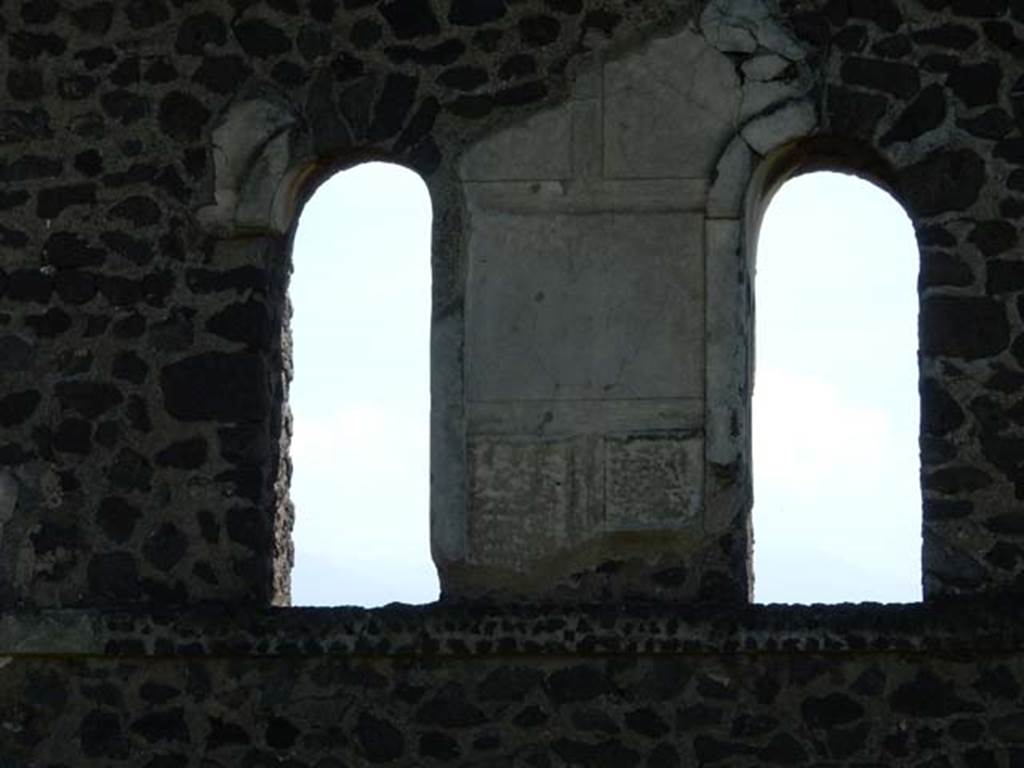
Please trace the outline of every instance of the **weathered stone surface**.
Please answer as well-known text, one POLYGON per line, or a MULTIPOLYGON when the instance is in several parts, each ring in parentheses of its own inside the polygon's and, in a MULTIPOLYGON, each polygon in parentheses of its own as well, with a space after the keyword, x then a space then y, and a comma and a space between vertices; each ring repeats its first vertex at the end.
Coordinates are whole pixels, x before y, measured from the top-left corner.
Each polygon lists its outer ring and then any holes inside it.
POLYGON ((978 38, 978 34, 971 26, 955 23, 947 23, 937 26, 919 30, 912 34, 913 40, 919 44, 959 50, 964 50, 970 47, 978 38))
POLYGON ((259 355, 248 353, 202 353, 166 366, 161 372, 161 384, 165 406, 171 415, 183 421, 255 421, 265 417, 270 407, 270 396, 265 363, 259 355))
POLYGON ((805 100, 784 105, 774 111, 757 117, 744 125, 742 129, 742 136, 754 151, 765 156, 774 149, 794 139, 808 135, 817 122, 817 118, 813 105, 805 100))
POLYGON ((1017 480, 1020 475, 1020 467, 1024 457, 1024 439, 988 434, 981 437, 982 452, 986 460, 994 466, 1009 480, 1017 480))
POLYGON ((673 528, 690 526, 699 515, 703 502, 703 459, 701 442, 693 438, 688 439, 665 435, 654 437, 635 437, 607 441, 604 476, 606 485, 605 516, 608 526, 614 530, 632 530, 652 528, 673 528))
POLYGON ((174 467, 186 469, 196 469, 201 467, 205 464, 208 453, 208 444, 202 437, 196 437, 170 444, 161 450, 156 456, 156 465, 161 466, 174 467))
POLYGON ((991 295, 996 295, 1024 290, 1024 263, 1016 261, 994 259, 986 264, 987 277, 986 284, 986 291, 991 295))
POLYGON ((136 451, 123 447, 117 454, 107 473, 108 478, 112 486, 124 492, 141 491, 150 491, 152 482, 153 470, 148 460, 136 451))
POLYGON ((127 552, 116 552, 94 556, 89 563, 88 568, 89 587, 95 594, 112 597, 118 600, 131 601, 138 598, 139 592, 138 573, 135 559, 127 552))
POLYGON ((977 359, 997 354, 1009 346, 1009 328, 1005 308, 1002 303, 991 299, 966 297, 942 297, 925 298, 921 303, 920 328, 920 348, 923 353, 971 359, 977 359))
POLYGON ((403 40, 434 35, 440 31, 440 27, 428 0, 393 0, 382 4, 380 10, 397 38, 403 40))
POLYGON ((899 190, 913 215, 924 217, 948 211, 962 210, 972 205, 977 200, 986 177, 984 161, 969 150, 940 150, 919 162, 904 168, 899 173, 899 190))
POLYGON ((25 317, 25 325, 33 331, 37 336, 45 339, 54 338, 68 331, 72 325, 72 319, 64 310, 57 308, 51 308, 40 314, 31 314, 25 317))
POLYGON ((993 108, 985 111, 978 116, 959 120, 957 124, 974 136, 985 139, 1001 139, 1011 131, 1014 125, 1014 120, 1006 111, 1000 108, 993 108))
POLYGON ((123 401, 123 397, 119 390, 111 384, 105 382, 83 381, 67 381, 56 384, 54 391, 63 409, 80 414, 84 417, 91 419, 105 413, 123 401))
POLYGON ((970 268, 957 254, 941 250, 928 248, 921 251, 921 259, 918 283, 920 291, 933 287, 947 286, 964 287, 974 284, 976 278, 970 268))
POLYGON ((94 184, 88 183, 83 183, 43 189, 39 193, 37 199, 36 213, 42 219, 52 219, 58 217, 69 207, 82 206, 96 204, 96 188, 94 184))
POLYGON ((211 49, 224 45, 227 41, 227 26, 219 16, 210 12, 202 12, 186 18, 179 27, 175 41, 175 50, 179 53, 184 54, 201 55, 211 49))
MULTIPOLYGON (((193 75, 194 82, 217 94, 229 94, 237 84, 251 74, 252 70, 240 57, 232 55, 204 57, 203 62, 193 75)), ((171 113, 170 107, 165 107, 165 123, 164 130, 171 135, 179 135, 186 138, 196 130, 195 126, 179 120, 179 116, 171 113)), ((195 110, 200 115, 200 110, 195 110)))
POLYGON ((501 667, 493 671, 484 678, 477 687, 477 695, 481 701, 520 701, 529 693, 540 685, 543 675, 537 670, 526 667, 501 667))
POLYGON ((405 748, 402 733, 390 723, 365 712, 359 715, 354 734, 366 759, 373 763, 381 763, 393 760, 401 756, 405 748))
POLYGON ((1011 249, 1018 243, 1019 237, 1017 229, 1010 223, 998 220, 977 222, 968 237, 968 241, 975 245, 988 260, 1011 249))
POLYGON ((67 419, 59 424, 53 436, 53 446, 55 450, 67 453, 86 454, 91 447, 92 442, 91 437, 92 430, 90 422, 80 419, 67 419))
MULTIPOLYGON (((922 488, 949 495, 978 490, 989 487, 992 483, 992 478, 981 470, 968 466, 955 466, 943 468, 922 477, 922 488)), ((937 552, 934 556, 941 562, 941 556, 937 552)))
POLYGON ((137 522, 142 516, 141 510, 119 497, 108 497, 101 502, 97 510, 96 519, 97 523, 106 535, 113 541, 117 543, 124 543, 130 539, 135 529, 137 522))
POLYGON ((174 567, 184 556, 188 547, 188 541, 184 533, 171 523, 165 523, 149 536, 143 546, 143 554, 146 560, 159 570, 166 571, 174 567))
POLYGON ((895 122, 890 130, 885 133, 881 140, 883 145, 913 140, 925 133, 938 127, 943 123, 947 113, 944 91, 939 85, 933 85, 922 91, 908 106, 895 122))
POLYGON ((71 268, 78 267, 97 266, 104 262, 106 255, 103 250, 90 245, 86 239, 71 232, 56 232, 49 237, 43 247, 44 258, 51 264, 57 267, 71 268))
POLYGON ((975 107, 996 102, 1002 76, 1002 70, 997 62, 990 61, 975 65, 964 65, 958 67, 950 73, 947 81, 950 88, 960 101, 969 107, 975 107))
POLYGON ((243 343, 248 346, 263 349, 267 348, 271 342, 271 327, 269 315, 265 303, 250 300, 246 302, 229 305, 208 320, 206 326, 210 332, 229 340, 243 343))
POLYGON ((973 512, 973 506, 970 502, 939 499, 926 499, 923 504, 923 520, 928 521, 941 521, 964 518, 970 516, 973 512))
POLYGON ((922 670, 910 681, 902 685, 893 692, 890 702, 896 711, 912 715, 945 716, 977 710, 977 706, 964 701, 957 693, 953 685, 938 678, 928 670, 922 670))
POLYGON ((750 176, 753 170, 755 157, 749 145, 739 137, 731 142, 717 163, 708 196, 707 213, 709 217, 738 217, 744 203, 750 176))
POLYGON ((702 291, 701 226, 697 216, 674 214, 638 214, 544 217, 481 213, 474 217, 470 243, 468 391, 473 400, 540 398, 681 397, 700 392, 703 324, 700 295, 702 291))
POLYGON ((21 424, 29 419, 35 411, 42 399, 40 394, 32 389, 28 391, 16 392, 0 397, 0 426, 11 427, 21 424))
POLYGON ((964 421, 964 413, 954 398, 946 392, 938 381, 928 378, 922 378, 920 384, 921 412, 921 433, 929 435, 944 435, 957 429, 964 421))
POLYGON ((506 14, 506 0, 453 0, 449 15, 449 19, 452 24, 474 26, 494 22, 506 14))
POLYGON ((161 100, 159 110, 159 119, 161 128, 169 137, 183 141, 193 141, 198 139, 211 116, 209 110, 196 98, 190 94, 182 92, 171 92, 161 100))
POLYGON ((400 131, 414 104, 418 78, 395 74, 387 78, 375 108, 373 119, 368 129, 369 138, 377 140, 389 137, 400 131))
POLYGON ((572 446, 564 442, 520 442, 477 439, 470 447, 470 492, 469 543, 474 557, 485 563, 520 571, 529 561, 555 553, 583 531, 570 529, 574 517, 572 489, 578 481, 573 475, 572 446))
POLYGON ((161 213, 160 208, 154 200, 147 196, 137 195, 123 199, 112 207, 108 213, 114 218, 122 220, 127 224, 139 228, 153 225, 159 222, 161 213))
POLYGON ((463 178, 468 180, 558 179, 571 177, 571 113, 564 108, 540 113, 519 125, 475 145, 464 157, 461 168, 463 178), (512 151, 521 146, 525 151, 512 151))
POLYGON ((882 60, 850 56, 843 61, 841 73, 843 81, 848 84, 858 86, 904 98, 913 97, 920 89, 920 78, 917 68, 911 65, 882 60))
POLYGON ((33 355, 34 346, 31 342, 19 336, 10 334, 0 335, 0 372, 10 372, 24 370, 28 367, 33 355))
POLYGON ((525 17, 519 20, 518 27, 519 35, 524 44, 528 46, 544 46, 555 42, 561 30, 561 25, 557 19, 551 16, 538 14, 525 17))
POLYGON ((766 54, 752 58, 742 64, 742 70, 745 77, 753 80, 768 81, 780 76, 790 67, 791 62, 784 58, 775 54, 766 54))
POLYGON ((262 19, 253 18, 241 20, 233 25, 233 33, 244 50, 249 54, 255 57, 265 58, 272 57, 288 53, 292 47, 292 43, 287 34, 279 28, 262 19))
POLYGON ((802 703, 801 710, 805 721, 811 728, 831 728, 853 722, 861 718, 865 712, 863 707, 856 701, 848 696, 837 693, 822 697, 810 697, 802 703))
POLYGON ((700 19, 701 28, 710 43, 723 52, 751 53, 760 46, 793 60, 801 60, 805 54, 804 49, 783 27, 764 4, 747 0, 713 0, 705 9, 700 19))
POLYGON ((720 147, 735 128, 735 116, 739 98, 739 79, 729 59, 691 31, 651 42, 644 51, 607 64, 605 68, 604 166, 607 176, 617 178, 650 178, 709 176, 720 147))

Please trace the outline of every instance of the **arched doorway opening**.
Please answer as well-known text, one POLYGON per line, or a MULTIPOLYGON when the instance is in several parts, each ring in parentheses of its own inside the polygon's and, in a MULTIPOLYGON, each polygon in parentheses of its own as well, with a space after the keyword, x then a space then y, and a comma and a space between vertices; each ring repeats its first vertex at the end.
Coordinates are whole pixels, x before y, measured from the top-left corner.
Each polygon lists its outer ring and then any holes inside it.
POLYGON ((921 600, 921 502, 918 443, 917 290, 918 252, 912 225, 899 203, 879 187, 855 176, 817 171, 791 179, 772 198, 760 226, 756 264, 756 360, 752 408, 755 601, 760 602, 906 602, 921 600))
POLYGON ((438 582, 429 547, 430 280, 431 202, 426 187, 416 173, 392 164, 367 163, 339 173, 322 183, 303 208, 293 246, 293 270, 289 290, 294 374, 288 398, 293 420, 291 497, 295 507, 292 605, 379 605, 391 602, 422 603, 438 599, 438 582))

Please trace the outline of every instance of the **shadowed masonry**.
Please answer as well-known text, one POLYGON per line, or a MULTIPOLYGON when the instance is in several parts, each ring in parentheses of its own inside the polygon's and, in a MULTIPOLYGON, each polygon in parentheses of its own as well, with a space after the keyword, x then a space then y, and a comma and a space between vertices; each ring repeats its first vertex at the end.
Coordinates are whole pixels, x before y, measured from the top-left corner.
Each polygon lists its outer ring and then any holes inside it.
POLYGON ((67 5, 37 0, 3 7, 6 100, 0 108, 0 614, 0 756, 21 765, 449 764, 508 765, 1012 764, 1019 761, 1021 658, 1015 621, 985 600, 1019 590, 1024 563, 1018 506, 1024 445, 1020 409, 1023 270, 1015 258, 1022 198, 1019 87, 1023 11, 1016 2, 719 0, 668 4, 651 0, 400 0, 372 3, 308 0, 174 5, 161 0, 67 5), (857 172, 892 192, 911 217, 919 247, 923 607, 886 609, 893 636, 846 630, 846 610, 744 613, 750 590, 750 410, 753 250, 766 200, 788 177, 820 167, 857 172), (444 599, 427 613, 287 614, 290 572, 288 275, 297 208, 331 172, 372 158, 401 163, 421 174, 433 201, 431 360, 431 545, 444 599), (524 638, 521 603, 544 606, 524 638), (707 625, 716 633, 711 648, 686 646, 707 625), (942 605, 951 598, 975 624, 961 624, 942 605), (206 609, 232 624, 221 630, 196 617, 206 609), (603 645, 608 633, 634 639, 620 649, 603 645), (544 653, 546 632, 571 645, 544 653))

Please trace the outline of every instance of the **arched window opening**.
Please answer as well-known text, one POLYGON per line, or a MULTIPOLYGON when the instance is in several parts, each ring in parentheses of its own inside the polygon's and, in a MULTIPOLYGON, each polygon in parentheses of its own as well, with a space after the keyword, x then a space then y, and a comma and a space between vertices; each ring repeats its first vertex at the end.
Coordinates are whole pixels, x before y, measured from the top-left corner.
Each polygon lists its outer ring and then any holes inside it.
POLYGON ((814 172, 788 181, 773 198, 762 221, 756 256, 756 364, 752 406, 755 601, 765 603, 908 602, 921 600, 921 503, 918 442, 917 297, 918 253, 912 224, 898 203, 878 187, 854 176, 814 172))
POLYGON ((294 375, 288 399, 293 417, 291 497, 295 506, 292 605, 380 605, 392 602, 423 603, 438 599, 438 579, 429 551, 429 377, 431 203, 427 189, 417 174, 392 164, 368 163, 335 175, 322 184, 304 207, 294 241, 290 299, 294 375))

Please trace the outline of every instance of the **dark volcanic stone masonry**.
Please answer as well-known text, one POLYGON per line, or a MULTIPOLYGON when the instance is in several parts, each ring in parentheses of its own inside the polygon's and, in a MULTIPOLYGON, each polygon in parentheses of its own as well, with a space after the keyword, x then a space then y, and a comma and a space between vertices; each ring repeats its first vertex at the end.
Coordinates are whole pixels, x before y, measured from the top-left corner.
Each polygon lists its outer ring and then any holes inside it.
POLYGON ((0 641, 27 654, 0 670, 0 750, 17 765, 367 765, 580 766, 1017 765, 1024 755, 1022 630, 1012 603, 925 609, 901 607, 772 608, 730 612, 594 609, 431 609, 141 612, 41 614, 0 627, 0 641))
MULTIPOLYGON (((91 765, 316 766, 398 765, 555 766, 797 765, 1024 766, 1024 655, 1016 599, 1024 590, 1024 270, 1019 234, 1024 212, 1024 3, 1018 0, 5 0, 0 4, 0 351, 0 768, 91 765), (825 146, 841 170, 856 170, 891 188, 914 221, 920 247, 920 357, 925 606, 742 613, 747 518, 728 518, 734 534, 714 543, 723 566, 699 593, 708 613, 690 614, 676 606, 490 607, 480 613, 445 602, 426 611, 288 613, 291 562, 287 390, 291 369, 287 294, 290 239, 300 203, 328 173, 372 158, 401 163, 421 173, 434 199, 433 316, 440 354, 434 373, 462 366, 464 216, 456 165, 468 144, 564 99, 582 66, 684 28, 695 28, 710 5, 724 18, 743 9, 742 30, 719 40, 740 83, 771 41, 769 19, 800 43, 815 123, 787 148, 795 157, 825 146)), ((434 426, 445 446, 464 439, 464 393, 456 387, 436 388, 434 426)), ((596 576, 616 579, 614 552, 596 576)))
MULTIPOLYGON (((222 183, 214 145, 230 106, 255 95, 279 103, 283 121, 300 121, 314 179, 335 166, 370 157, 393 159, 419 169, 435 194, 440 237, 454 237, 460 222, 458 206, 449 207, 452 163, 466 142, 562 95, 576 59, 656 30, 694 23, 704 6, 632 2, 415 2, 389 3, 250 3, 234 6, 95 2, 73 10, 30 1, 3 11, 8 103, 0 112, 0 250, 0 372, 3 376, 0 452, 31 515, 16 515, 0 542, 0 603, 84 606, 104 601, 84 588, 93 557, 141 554, 144 537, 112 542, 98 523, 98 505, 125 490, 122 456, 128 451, 148 481, 131 483, 133 501, 157 527, 172 516, 193 543, 172 569, 158 570, 138 557, 138 598, 281 600, 288 571, 287 546, 232 539, 223 497, 256 503, 251 513, 285 536, 292 513, 281 493, 287 424, 280 410, 289 366, 283 339, 288 232, 209 219, 222 183), (26 542, 48 518, 74 521, 77 546, 58 576, 26 542), (236 457, 216 433, 225 424, 249 424, 271 448, 255 456, 236 457), (167 460, 167 444, 207 445, 188 460, 167 460), (199 537, 199 517, 215 519, 221 536, 199 537)), ((984 524, 985 508, 1013 508, 1023 487, 1016 461, 983 446, 1017 437, 1018 424, 1008 416, 980 424, 966 405, 985 389, 1004 415, 1017 405, 1007 378, 1020 369, 1023 332, 1018 306, 1024 277, 1016 262, 1018 221, 1024 214, 1024 140, 1021 136, 1020 10, 1013 6, 836 1, 782 3, 779 18, 809 49, 823 123, 817 131, 875 151, 888 167, 883 175, 912 215, 921 237, 921 369, 931 388, 923 404, 951 401, 968 415, 945 439, 957 452, 924 451, 926 494, 972 501, 977 512, 953 526, 929 521, 931 532, 972 562, 980 581, 938 567, 926 574, 928 594, 1014 587, 1019 567, 986 558, 991 549, 1019 546, 984 524), (952 487, 942 477, 975 477, 952 487)), ((461 311, 458 261, 444 248, 435 252, 436 315, 461 311)), ((739 71, 753 50, 734 53, 739 71)))

